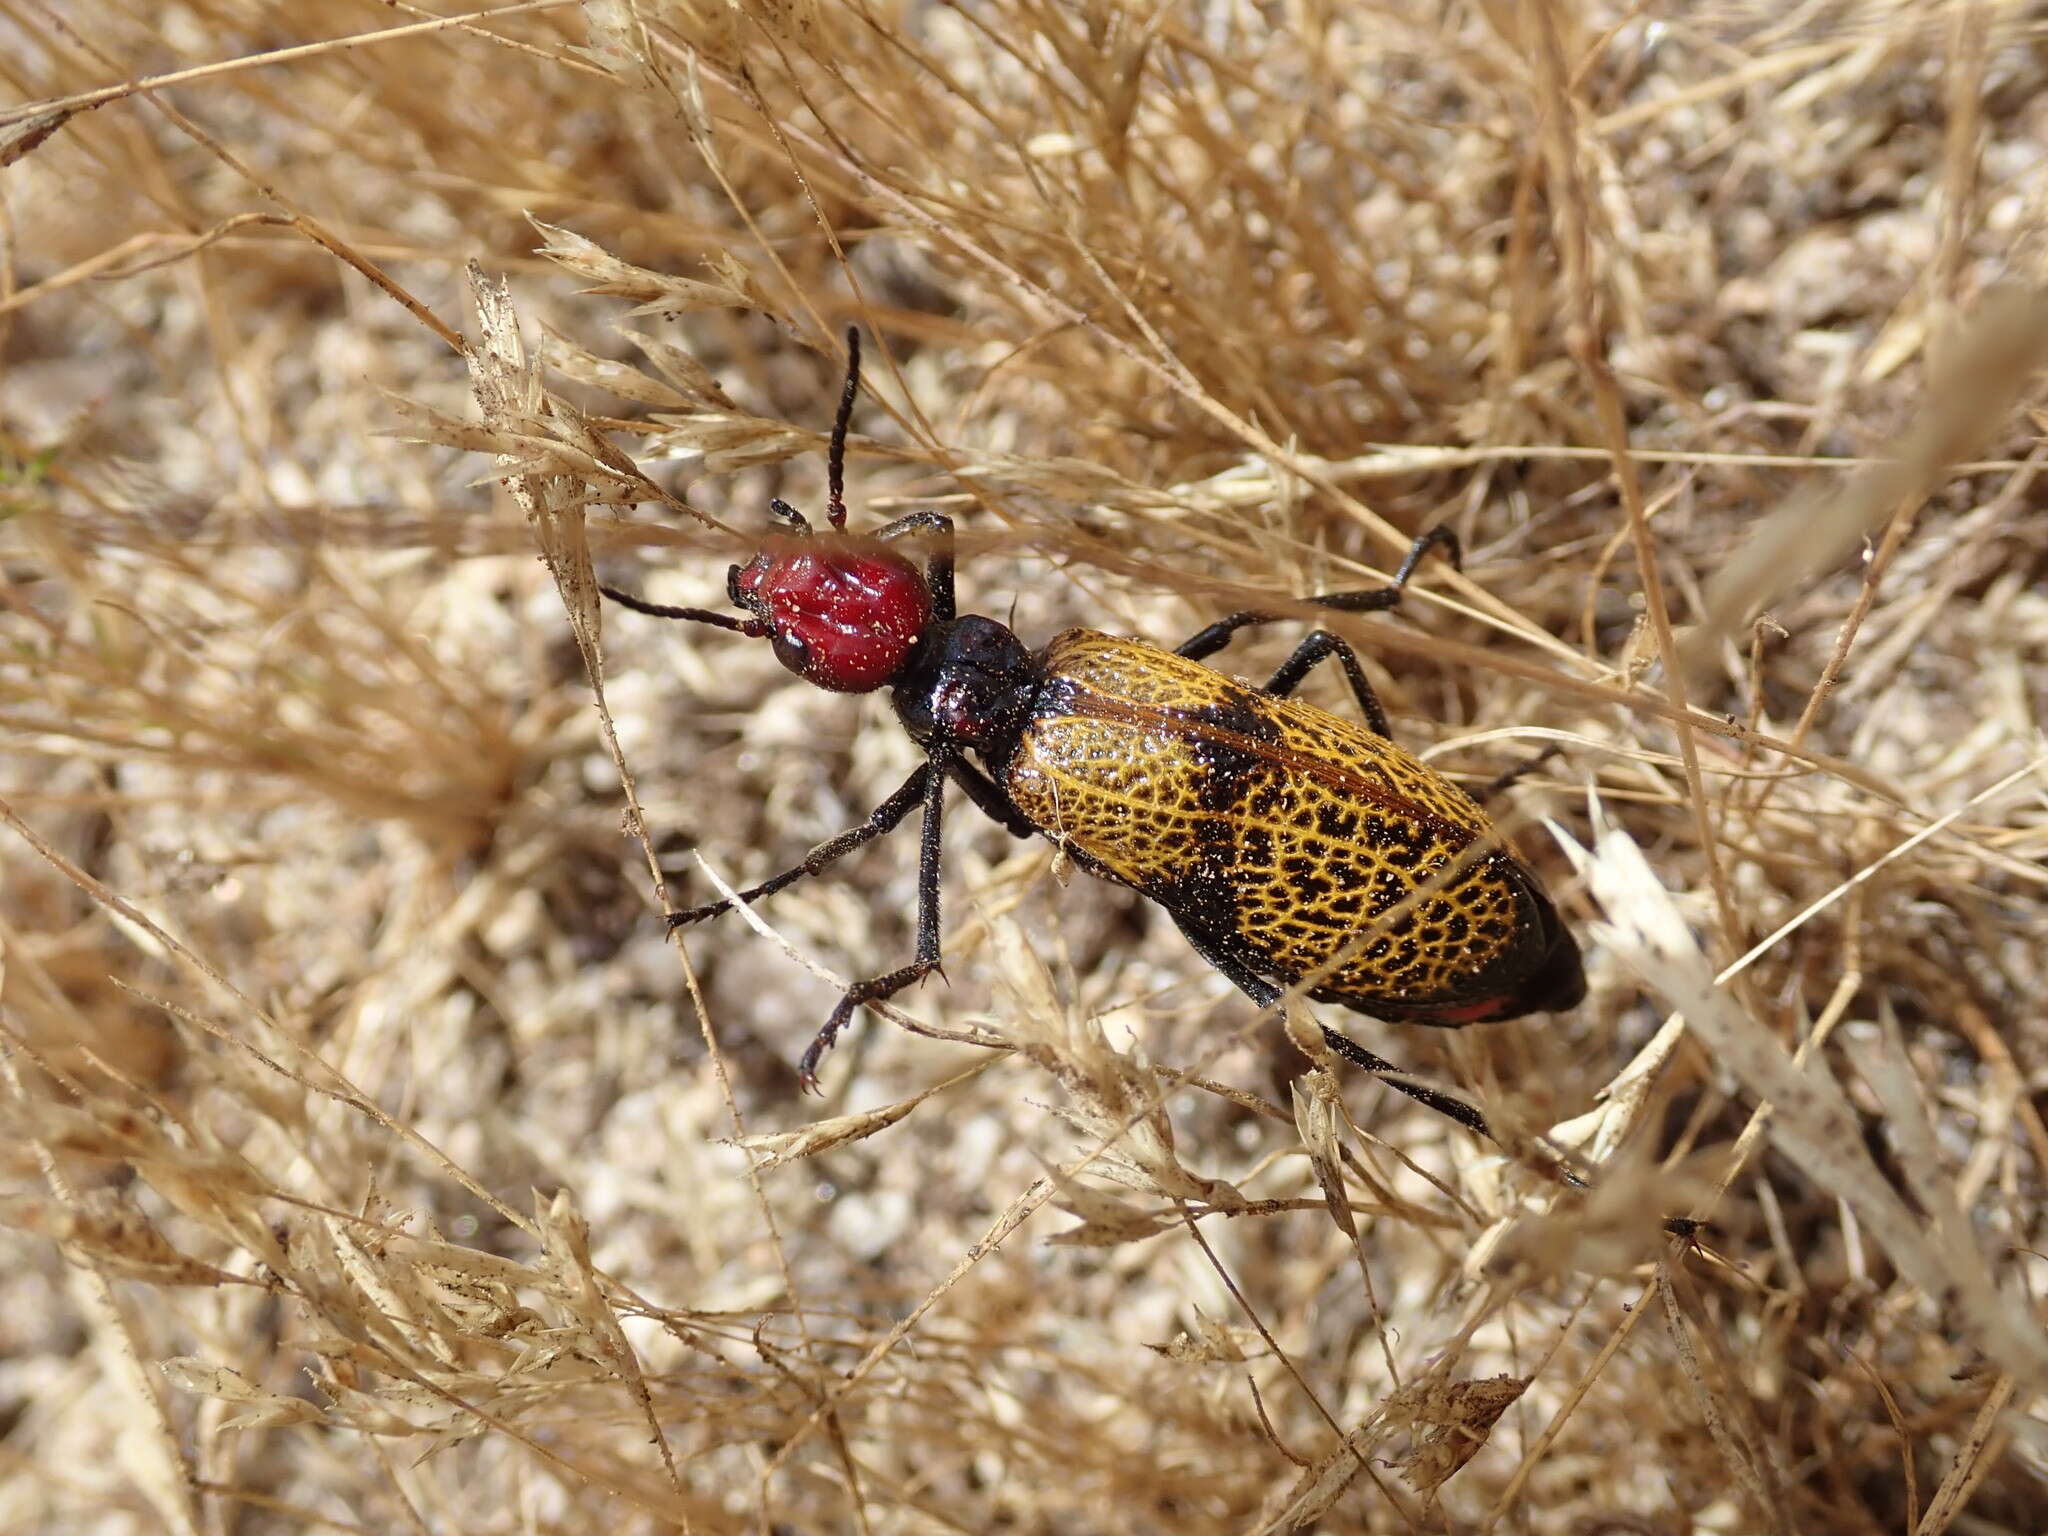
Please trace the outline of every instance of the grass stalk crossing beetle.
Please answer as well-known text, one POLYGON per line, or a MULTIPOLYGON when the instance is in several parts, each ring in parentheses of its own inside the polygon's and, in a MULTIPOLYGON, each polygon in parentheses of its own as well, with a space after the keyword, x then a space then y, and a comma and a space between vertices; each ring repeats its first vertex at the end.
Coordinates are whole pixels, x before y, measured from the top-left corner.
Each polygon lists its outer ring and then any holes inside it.
MULTIPOLYGON (((993 618, 956 614, 950 517, 914 512, 860 539, 845 536, 844 447, 859 380, 859 333, 849 331, 847 372, 828 450, 827 534, 784 501, 769 502, 784 531, 757 556, 728 570, 727 592, 738 614, 655 604, 608 586, 603 593, 632 610, 768 638, 786 669, 831 692, 890 690, 897 716, 927 758, 862 824, 814 848, 801 863, 739 894, 749 904, 816 873, 922 810, 916 955, 909 965, 851 985, 800 1060, 805 1085, 852 1014, 919 981, 940 967, 940 823, 948 783, 1015 836, 1052 838, 1081 866, 1159 902, 1202 957, 1261 1007, 1309 977, 1308 997, 1383 1019, 1452 1027, 1574 1007, 1585 993, 1579 949, 1532 872, 1505 847, 1476 800, 1391 742, 1387 719, 1349 643, 1317 628, 1258 689, 1201 664, 1242 630, 1280 617, 1246 610, 1209 625, 1172 652, 1084 628, 1067 629, 1036 653, 993 618), (1335 657, 1367 727, 1289 696, 1314 666, 1335 657), (889 543, 915 533, 933 545, 922 571, 889 543)), ((1418 537, 1390 585, 1307 599, 1340 612, 1395 608, 1416 565, 1432 546, 1458 561, 1456 538, 1441 527, 1418 537)), ((1477 1131, 1486 1124, 1469 1104, 1401 1079, 1394 1066, 1328 1026, 1322 1032, 1335 1052, 1477 1131)), ((733 904, 722 900, 669 915, 671 929, 717 916, 733 904)))

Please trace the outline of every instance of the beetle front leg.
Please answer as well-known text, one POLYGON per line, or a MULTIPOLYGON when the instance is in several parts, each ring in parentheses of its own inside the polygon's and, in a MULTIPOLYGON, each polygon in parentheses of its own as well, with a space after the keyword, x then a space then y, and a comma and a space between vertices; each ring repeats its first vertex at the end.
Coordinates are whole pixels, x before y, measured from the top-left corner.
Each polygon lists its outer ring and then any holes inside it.
POLYGON ((925 795, 930 765, 922 765, 860 826, 843 833, 812 849, 800 864, 738 894, 736 898, 722 900, 667 915, 666 922, 670 931, 718 916, 739 904, 750 904, 774 894, 800 879, 815 875, 846 854, 894 829, 925 795))
POLYGON ((925 578, 932 595, 934 614, 941 621, 951 621, 956 617, 954 583, 954 522, 947 514, 927 510, 909 514, 885 525, 873 535, 877 540, 892 540, 907 534, 924 531, 934 532, 933 548, 927 559, 925 578))
POLYGON ((922 826, 919 871, 917 955, 911 964, 884 975, 860 981, 849 987, 799 1061, 799 1079, 806 1091, 817 1091, 817 1066, 856 1011, 867 1003, 885 1000, 941 968, 940 877, 944 780, 951 765, 945 754, 933 752, 924 770, 922 826))

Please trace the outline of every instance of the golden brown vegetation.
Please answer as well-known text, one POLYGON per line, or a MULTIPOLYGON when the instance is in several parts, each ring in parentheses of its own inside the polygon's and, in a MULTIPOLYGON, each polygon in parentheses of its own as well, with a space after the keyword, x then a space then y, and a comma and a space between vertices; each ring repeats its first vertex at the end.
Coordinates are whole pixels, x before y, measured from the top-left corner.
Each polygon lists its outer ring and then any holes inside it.
MULTIPOLYGON (((2040 426, 2048 124, 2039 13, 2008 4, 1666 5, 610 0, 437 25, 408 7, 76 4, 0 13, 0 624, 0 1079, 9 1173, 0 1201, 0 1525, 11 1531, 1997 1531, 2041 1528, 2048 956, 2041 709, 2048 687, 2040 426), (663 601, 710 603, 773 493, 814 507, 846 324, 871 338, 853 465, 855 520, 944 505, 964 526, 963 599, 1039 638, 1074 620, 1172 642, 1223 609, 1378 580, 1414 530, 1448 520, 1469 550, 1464 575, 1428 565, 1403 615, 1350 622, 1406 741, 1471 783, 1557 743, 1503 812, 1588 946, 1593 994, 1572 1016, 1448 1034, 1330 1019, 1488 1107, 1504 1151, 1353 1075, 1328 1077, 1193 956, 1162 915, 957 809, 947 830, 947 979, 900 1000, 919 1021, 1011 1049, 936 1042, 868 1021, 827 1062, 825 1103, 798 1098, 791 1065, 845 977, 901 963, 915 926, 912 834, 671 948, 658 919, 852 824, 916 762, 885 701, 818 694, 753 642, 596 608, 589 563, 663 601)), ((1260 676, 1281 636, 1224 658, 1260 676)))

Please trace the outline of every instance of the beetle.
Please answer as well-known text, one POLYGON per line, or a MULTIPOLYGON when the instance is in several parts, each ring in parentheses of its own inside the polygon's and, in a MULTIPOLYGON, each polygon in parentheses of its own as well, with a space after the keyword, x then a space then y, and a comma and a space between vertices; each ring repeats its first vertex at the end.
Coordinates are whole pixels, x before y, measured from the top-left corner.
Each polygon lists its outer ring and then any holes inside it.
MULTIPOLYGON (((844 448, 859 381, 859 333, 849 331, 846 376, 828 447, 827 533, 779 498, 768 503, 782 530, 726 579, 735 614, 656 604, 607 585, 603 593, 631 610, 769 639, 784 668, 835 693, 889 689, 897 716, 926 759, 862 824, 815 847, 801 863, 738 894, 748 904, 772 895, 890 831, 922 807, 916 955, 909 965, 850 985, 803 1056, 799 1074, 811 1089, 822 1057, 858 1009, 908 988, 940 967, 940 825, 948 783, 1016 837, 1047 836, 1083 867, 1164 906, 1198 954, 1261 1007, 1308 979, 1307 996, 1381 1019, 1453 1027, 1575 1007, 1586 990, 1578 946, 1532 871, 1506 847, 1477 800, 1392 742, 1388 720, 1348 642, 1318 627, 1259 689, 1202 664, 1241 631, 1280 617, 1246 610, 1209 625, 1173 651, 1083 628, 1067 629, 1034 653, 1002 622, 956 611, 951 519, 935 511, 912 512, 863 539, 845 535, 844 448), (1313 667, 1334 656, 1365 719, 1364 727, 1290 696, 1313 667), (910 535, 930 545, 922 570, 891 544, 910 535)), ((1391 610, 1430 548, 1458 563, 1456 537, 1441 527, 1418 537, 1388 586, 1313 596, 1308 603, 1346 613, 1391 610)), ((1392 1077, 1393 1085, 1482 1133, 1486 1123, 1468 1103, 1392 1077)), ((1327 1026, 1330 1048, 1378 1076, 1398 1069, 1327 1026)), ((730 910, 723 900, 668 915, 671 931, 730 910)))

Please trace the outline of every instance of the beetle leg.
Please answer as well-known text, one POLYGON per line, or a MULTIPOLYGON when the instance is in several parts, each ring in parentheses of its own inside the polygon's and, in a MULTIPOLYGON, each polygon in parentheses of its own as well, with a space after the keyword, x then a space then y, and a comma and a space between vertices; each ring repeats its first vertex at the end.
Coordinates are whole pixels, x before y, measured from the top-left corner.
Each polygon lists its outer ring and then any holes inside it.
MULTIPOLYGON (((1349 644, 1320 629, 1308 637, 1274 675, 1265 691, 1282 696, 1290 692, 1314 665, 1333 653, 1340 658, 1353 692, 1369 724, 1380 735, 1389 736, 1386 719, 1349 644)), ((1449 527, 1440 525, 1417 537, 1390 583, 1383 587, 1322 594, 1305 599, 1310 604, 1347 612, 1387 611, 1399 605, 1415 568, 1431 547, 1442 547, 1455 568, 1461 565, 1462 557, 1457 537, 1449 527)), ((1204 628, 1178 648, 1177 654, 1192 660, 1201 660, 1225 647, 1239 630, 1281 620, 1286 616, 1247 610, 1227 617, 1204 628)))
POLYGON ((1370 1051, 1326 1024, 1321 1028, 1325 1042, 1336 1054, 1403 1093, 1470 1130, 1490 1140, 1495 1139, 1482 1113, 1463 1100, 1409 1081, 1399 1067, 1370 1051))
POLYGON ((1402 599, 1406 585, 1423 556, 1433 547, 1441 547, 1454 569, 1462 569, 1462 551, 1455 532, 1447 526, 1439 525, 1417 536, 1391 582, 1382 587, 1317 595, 1306 600, 1312 604, 1352 612, 1370 612, 1383 611, 1398 606, 1402 599))
MULTIPOLYGON (((1480 1135, 1493 1139, 1484 1115, 1463 1100, 1408 1080, 1403 1070, 1329 1026, 1322 1026, 1323 1037, 1333 1052, 1411 1098, 1480 1135)), ((1175 921, 1197 954, 1261 1008, 1275 1007, 1285 989, 1260 976, 1189 927, 1176 912, 1175 921)))
POLYGON ((947 772, 983 813, 1000 824, 1015 837, 1027 840, 1043 831, 1025 815, 993 780, 962 757, 955 756, 948 760, 947 772))
MULTIPOLYGON (((1407 584, 1421 558, 1431 547, 1442 547, 1455 568, 1462 568, 1462 553, 1455 532, 1441 524, 1416 538, 1391 582, 1382 587, 1320 594, 1303 600, 1309 604, 1350 612, 1386 611, 1400 605, 1407 584)), ((1220 650, 1241 629, 1279 621, 1288 616, 1255 611, 1244 611, 1228 616, 1204 628, 1179 647, 1176 654, 1198 661, 1220 650)))
MULTIPOLYGON (((1290 694, 1312 667, 1333 653, 1339 657, 1351 689, 1369 726, 1382 737, 1391 737, 1387 718, 1350 645, 1329 631, 1318 629, 1306 638, 1267 683, 1264 692, 1282 696, 1290 694)), ((1286 616, 1243 611, 1207 626, 1179 648, 1177 654, 1198 661, 1221 649, 1239 629, 1279 621, 1286 616)), ((1377 589, 1393 596, 1379 606, 1390 607, 1400 598, 1399 588, 1377 589)), ((1331 594, 1335 597, 1364 597, 1373 593, 1331 594)), ((1326 598, 1313 598, 1311 602, 1324 603, 1326 598)))
POLYGON ((850 986, 799 1061, 799 1079, 806 1090, 817 1090, 816 1068, 856 1010, 865 1004, 886 999, 941 968, 940 879, 943 788, 950 765, 949 754, 934 752, 914 780, 922 776, 923 814, 919 870, 917 956, 911 964, 885 975, 856 982, 850 986))
POLYGON ((1356 701, 1369 727, 1379 736, 1392 740, 1389 721, 1351 645, 1328 630, 1318 629, 1311 633, 1275 672, 1264 688, 1265 693, 1283 697, 1291 694, 1313 667, 1332 654, 1338 658, 1356 701))
POLYGON ((1279 621, 1285 616, 1254 611, 1244 611, 1230 615, 1203 628, 1177 648, 1176 654, 1191 660, 1202 660, 1223 648, 1240 629, 1279 621))
MULTIPOLYGON (((875 809, 864 823, 821 844, 808 853, 802 863, 738 894, 738 904, 750 904, 780 891, 800 879, 817 874, 839 858, 895 828, 925 796, 930 767, 922 764, 890 797, 875 809)), ((670 930, 712 918, 732 909, 736 900, 723 900, 668 915, 666 921, 670 930)))
POLYGON ((1552 759, 1561 755, 1564 749, 1561 743, 1551 742, 1529 758, 1499 774, 1482 789, 1475 793, 1474 798, 1484 807, 1525 776, 1552 759))
POLYGON ((925 570, 926 583, 931 592, 935 617, 942 621, 951 621, 956 617, 954 586, 954 522, 947 514, 927 510, 909 514, 885 525, 873 536, 879 540, 891 540, 913 532, 928 531, 936 534, 925 570))

